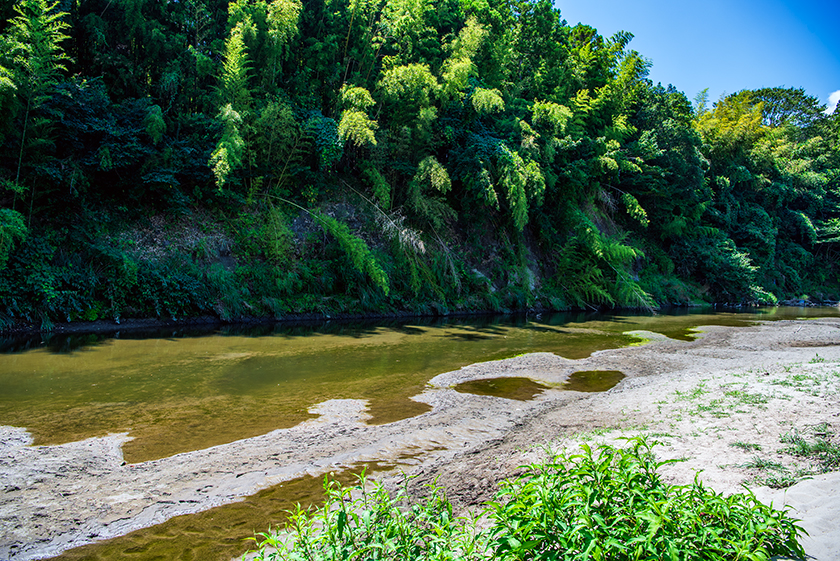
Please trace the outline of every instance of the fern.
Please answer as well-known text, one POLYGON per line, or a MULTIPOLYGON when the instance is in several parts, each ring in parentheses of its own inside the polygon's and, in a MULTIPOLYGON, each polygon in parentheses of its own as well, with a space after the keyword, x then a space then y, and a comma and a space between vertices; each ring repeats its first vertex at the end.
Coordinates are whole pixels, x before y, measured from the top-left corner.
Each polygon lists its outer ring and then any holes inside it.
POLYGON ((347 225, 327 215, 318 213, 313 214, 326 233, 330 234, 338 243, 353 265, 358 272, 369 277, 387 296, 390 290, 388 276, 373 256, 367 244, 361 239, 351 233, 347 225))
POLYGON ((386 210, 390 208, 391 204, 391 186, 376 167, 371 165, 364 168, 363 176, 367 181, 371 187, 372 192, 375 200, 378 205, 386 210))
POLYGON ((440 198, 427 196, 424 191, 427 186, 445 195, 451 188, 451 182, 448 172, 437 160, 434 156, 428 156, 421 161, 413 178, 409 184, 408 203, 417 214, 430 222, 436 230, 440 228, 447 222, 454 220, 456 216, 455 211, 440 198))
POLYGON ((24 223, 23 217, 20 213, 8 208, 2 208, 0 211, 0 270, 4 269, 13 248, 16 243, 25 239, 27 234, 27 229, 24 223))

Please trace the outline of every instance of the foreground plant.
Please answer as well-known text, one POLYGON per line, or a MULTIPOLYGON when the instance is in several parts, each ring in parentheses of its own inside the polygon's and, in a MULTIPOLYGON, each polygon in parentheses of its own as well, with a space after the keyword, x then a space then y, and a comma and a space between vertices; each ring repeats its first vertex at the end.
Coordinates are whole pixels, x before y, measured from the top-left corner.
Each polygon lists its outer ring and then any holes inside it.
POLYGON ((673 486, 663 483, 657 469, 676 460, 657 462, 646 439, 634 438, 628 448, 582 446, 583 454, 558 457, 548 463, 529 466, 524 474, 505 484, 495 500, 486 505, 491 527, 479 532, 474 520, 453 517, 453 509, 440 488, 432 487, 430 496, 417 503, 410 503, 403 489, 393 499, 380 484, 367 493, 363 477, 356 488, 362 494, 354 499, 350 490, 330 481, 325 483, 327 499, 323 509, 293 512, 286 533, 260 535, 258 561, 376 560, 380 559, 462 561, 497 559, 501 561, 571 560, 766 560, 775 555, 805 557, 797 536, 804 532, 788 514, 762 504, 749 492, 725 497, 703 487, 698 480, 688 486, 673 486))
POLYGON ((530 466, 524 474, 505 485, 490 509, 495 524, 491 531, 492 546, 497 558, 507 560, 615 560, 656 559, 765 560, 774 555, 804 556, 804 551, 796 538, 804 531, 787 514, 762 504, 750 492, 724 497, 702 486, 698 479, 688 486, 674 486, 663 483, 657 469, 676 460, 657 462, 645 439, 633 438, 626 450, 602 444, 595 451, 583 444, 583 454, 559 457, 547 464, 530 466))
POLYGON ((421 501, 409 504, 405 490, 401 489, 393 498, 378 482, 369 492, 363 475, 355 488, 345 488, 334 481, 325 481, 326 505, 313 512, 299 509, 292 514, 285 533, 264 533, 259 535, 257 561, 324 561, 356 559, 360 560, 475 561, 487 559, 473 521, 463 518, 453 517, 451 504, 438 487, 432 487, 430 495, 421 501), (362 492, 356 499, 351 496, 353 489, 362 492))

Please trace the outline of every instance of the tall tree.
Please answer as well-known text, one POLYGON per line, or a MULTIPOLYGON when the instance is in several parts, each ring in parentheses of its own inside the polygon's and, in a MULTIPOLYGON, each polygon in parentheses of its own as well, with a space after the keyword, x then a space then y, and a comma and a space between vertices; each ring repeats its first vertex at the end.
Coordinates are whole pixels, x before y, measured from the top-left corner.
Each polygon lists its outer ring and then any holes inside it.
POLYGON ((13 181, 4 184, 18 193, 22 192, 21 177, 27 147, 46 139, 37 137, 49 125, 42 120, 33 123, 32 115, 49 99, 52 90, 65 70, 68 58, 61 44, 68 37, 64 32, 70 27, 63 19, 65 14, 57 10, 58 2, 49 3, 45 0, 23 0, 14 7, 16 15, 11 21, 8 29, 1 42, 7 60, 2 61, 10 69, 18 100, 23 109, 22 121, 17 162, 13 181))

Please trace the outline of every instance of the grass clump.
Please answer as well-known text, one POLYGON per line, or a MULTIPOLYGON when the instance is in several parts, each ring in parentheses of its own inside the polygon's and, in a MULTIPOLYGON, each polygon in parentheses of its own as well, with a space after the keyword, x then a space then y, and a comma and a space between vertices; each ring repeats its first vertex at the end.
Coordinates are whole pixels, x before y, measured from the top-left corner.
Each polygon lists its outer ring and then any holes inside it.
POLYGON ((751 393, 740 390, 732 390, 727 392, 724 394, 728 397, 734 398, 741 403, 748 405, 760 405, 768 403, 769 397, 760 393, 751 393))
POLYGON ((731 445, 729 446, 738 448, 748 452, 751 451, 760 451, 762 448, 760 444, 755 443, 751 443, 743 441, 737 441, 729 444, 731 445))
POLYGON ((539 560, 732 560, 739 559, 766 560, 775 555, 805 556, 797 537, 804 532, 786 512, 775 510, 759 502, 751 492, 724 497, 704 487, 696 478, 692 485, 676 486, 665 484, 658 473, 659 468, 676 460, 655 461, 651 445, 643 437, 630 438, 627 449, 603 444, 594 449, 584 444, 580 454, 558 456, 549 462, 528 466, 520 476, 505 483, 495 499, 485 506, 489 527, 477 531, 475 520, 453 517, 453 508, 440 489, 433 487, 429 497, 412 505, 403 490, 393 498, 380 486, 367 493, 362 479, 358 499, 336 484, 326 484, 327 504, 319 510, 295 512, 284 534, 260 534, 258 559, 272 561, 361 559, 534 561, 539 560))
POLYGON ((813 437, 809 439, 795 429, 781 437, 781 442, 789 445, 782 450, 796 457, 813 461, 816 465, 816 473, 825 473, 840 469, 840 447, 829 440, 827 425, 819 425, 813 428, 813 437))

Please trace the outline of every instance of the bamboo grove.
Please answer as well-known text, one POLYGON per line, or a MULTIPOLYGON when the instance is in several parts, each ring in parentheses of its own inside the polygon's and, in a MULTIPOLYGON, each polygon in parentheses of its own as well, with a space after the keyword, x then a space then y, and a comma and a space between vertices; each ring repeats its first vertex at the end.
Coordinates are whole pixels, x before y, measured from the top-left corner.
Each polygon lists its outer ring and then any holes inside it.
POLYGON ((211 314, 227 319, 306 313, 444 313, 462 310, 566 309, 576 307, 644 307, 695 302, 772 302, 791 297, 837 298, 840 239, 840 124, 816 99, 797 88, 772 88, 734 93, 711 104, 700 95, 693 104, 677 89, 654 84, 646 77, 651 62, 630 48, 630 32, 604 37, 588 25, 569 26, 546 0, 194 0, 3 0, 0 4, 0 325, 146 316, 168 319, 211 314))

